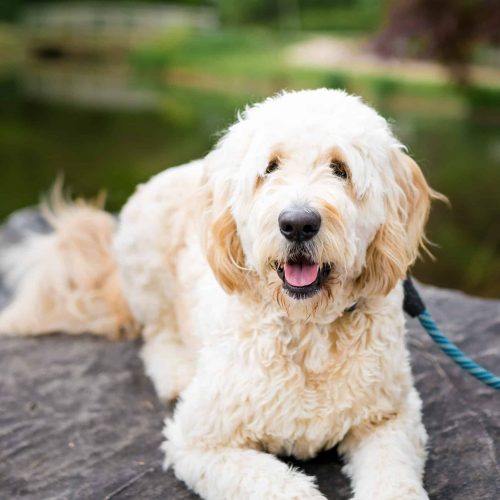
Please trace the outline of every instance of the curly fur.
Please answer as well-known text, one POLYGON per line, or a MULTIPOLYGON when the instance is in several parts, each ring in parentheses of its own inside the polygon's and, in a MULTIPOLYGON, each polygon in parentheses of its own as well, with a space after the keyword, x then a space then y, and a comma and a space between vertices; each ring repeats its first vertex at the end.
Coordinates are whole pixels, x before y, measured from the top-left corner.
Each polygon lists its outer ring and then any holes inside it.
POLYGON ((85 330, 112 335, 133 321, 141 325, 144 344, 141 358, 162 400, 181 397, 173 417, 165 421, 165 466, 205 499, 323 499, 312 478, 290 468, 272 455, 292 455, 303 460, 339 443, 356 500, 426 499, 422 484, 426 437, 421 421, 421 403, 413 384, 405 338, 401 282, 425 241, 424 230, 432 198, 439 196, 428 186, 417 164, 408 156, 384 119, 359 99, 341 91, 321 90, 283 93, 246 109, 205 159, 165 171, 138 188, 121 213, 117 231, 111 217, 87 205, 65 205, 52 216, 54 234, 27 240, 12 273, 21 277, 13 303, 0 315, 0 330, 7 333, 41 333, 52 329, 85 330), (297 251, 280 233, 277 220, 281 211, 294 206, 308 206, 321 214, 321 231, 303 247, 317 264, 331 263, 332 271, 318 293, 301 301, 287 293, 275 269, 297 251), (341 161, 348 170, 344 179, 332 174, 331 161, 341 161), (28 320, 25 312, 36 304, 36 321, 28 320), (265 173, 271 161, 275 172, 265 173), (356 311, 345 312, 356 301, 356 311), (48 291, 50 305, 42 303, 48 291))

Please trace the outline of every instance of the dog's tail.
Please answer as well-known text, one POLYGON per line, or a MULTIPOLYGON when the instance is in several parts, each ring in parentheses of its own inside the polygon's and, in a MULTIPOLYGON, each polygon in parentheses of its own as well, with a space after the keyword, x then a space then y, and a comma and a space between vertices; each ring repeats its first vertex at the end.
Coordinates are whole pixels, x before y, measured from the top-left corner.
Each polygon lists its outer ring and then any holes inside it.
POLYGON ((22 242, 2 252, 0 256, 0 265, 5 283, 14 293, 10 303, 0 314, 0 334, 13 335, 35 335, 60 331, 68 333, 80 333, 87 332, 115 338, 122 336, 131 337, 136 335, 138 330, 122 292, 117 266, 113 258, 111 247, 116 224, 113 217, 101 209, 102 202, 67 201, 63 194, 61 183, 57 182, 46 202, 41 205, 41 212, 53 231, 47 234, 26 234, 22 242))

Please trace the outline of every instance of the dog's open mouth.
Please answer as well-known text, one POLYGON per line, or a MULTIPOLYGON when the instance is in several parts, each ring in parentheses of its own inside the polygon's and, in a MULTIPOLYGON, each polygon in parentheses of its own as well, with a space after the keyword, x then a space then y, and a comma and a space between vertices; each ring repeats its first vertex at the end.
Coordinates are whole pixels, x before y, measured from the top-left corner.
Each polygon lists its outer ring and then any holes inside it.
POLYGON ((305 258, 299 258, 292 261, 288 261, 284 263, 278 263, 276 266, 277 273, 283 282, 283 288, 290 296, 296 299, 307 299, 320 291, 321 287, 332 270, 332 264, 319 264, 311 261, 305 258))

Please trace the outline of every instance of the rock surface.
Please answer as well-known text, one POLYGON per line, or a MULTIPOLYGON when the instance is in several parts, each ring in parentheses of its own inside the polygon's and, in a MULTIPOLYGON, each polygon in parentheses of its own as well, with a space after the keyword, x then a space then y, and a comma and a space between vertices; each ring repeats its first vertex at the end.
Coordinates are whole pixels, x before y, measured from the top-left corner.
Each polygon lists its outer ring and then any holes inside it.
MULTIPOLYGON (((160 451, 162 420, 170 410, 159 403, 138 359, 139 342, 126 341, 112 342, 86 335, 78 337, 52 335, 26 339, 0 338, 0 499, 165 499, 178 500, 198 498, 169 472, 162 472, 160 451)), ((500 478, 498 460, 500 449, 500 396, 456 367, 433 343, 415 320, 408 320, 410 348, 416 383, 424 402, 424 421, 430 436, 429 457, 426 469, 425 484, 432 500, 494 500, 500 498, 500 478)), ((472 298, 457 292, 420 286, 425 301, 443 330, 467 353, 490 369, 500 371, 500 301, 472 298)), ((307 463, 292 462, 316 477, 321 490, 330 499, 347 499, 350 495, 348 481, 341 473, 341 462, 332 450, 307 463)), ((21 229, 47 230, 35 212, 22 212, 9 221, 0 233, 0 248, 17 240, 21 229)), ((7 299, 7 292, 0 287, 0 307, 7 299)))

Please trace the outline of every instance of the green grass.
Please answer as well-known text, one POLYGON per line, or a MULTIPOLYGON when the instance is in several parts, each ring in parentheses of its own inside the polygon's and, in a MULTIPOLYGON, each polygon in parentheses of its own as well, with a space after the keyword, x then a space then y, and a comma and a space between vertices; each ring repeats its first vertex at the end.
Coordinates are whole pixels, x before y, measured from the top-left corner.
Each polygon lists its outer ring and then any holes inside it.
POLYGON ((270 32, 257 30, 210 32, 195 35, 191 32, 178 30, 135 50, 131 56, 132 63, 142 69, 162 69, 177 68, 192 69, 222 76, 242 75, 257 78, 268 78, 275 75, 285 68, 283 50, 292 42, 303 37, 289 35, 273 36, 270 32))
POLYGON ((450 84, 431 81, 414 81, 405 76, 361 73, 349 70, 337 71, 289 67, 285 59, 285 52, 291 43, 306 39, 307 35, 298 36, 247 30, 193 35, 187 32, 180 32, 144 47, 133 53, 133 63, 139 67, 157 70, 168 81, 168 71, 184 70, 202 80, 207 77, 219 84, 214 86, 229 99, 233 95, 235 107, 250 101, 248 96, 259 100, 253 89, 261 89, 262 96, 281 88, 312 88, 321 86, 343 88, 360 95, 394 122, 395 131, 411 148, 411 152, 420 163, 432 185, 449 196, 452 203, 452 211, 443 206, 436 207, 429 228, 430 237, 441 245, 435 251, 440 266, 428 262, 417 264, 416 275, 425 281, 434 282, 482 295, 497 296, 499 292, 498 224, 484 214, 492 214, 497 206, 496 188, 498 177, 497 164, 490 154, 482 153, 478 162, 478 152, 492 151, 500 107, 500 87, 494 85, 465 89, 450 84), (470 169, 478 170, 474 175, 470 169))
POLYGON ((290 67, 285 60, 286 49, 293 43, 307 39, 311 35, 243 29, 205 33, 178 31, 135 49, 130 58, 136 70, 131 86, 153 88, 157 104, 155 110, 91 110, 26 98, 13 78, 0 80, 0 166, 0 183, 9 187, 0 200, 0 218, 20 206, 34 203, 40 191, 46 190, 59 172, 65 170, 67 182, 77 193, 92 196, 99 185, 109 190, 108 208, 117 211, 136 185, 161 169, 205 155, 216 141, 216 133, 234 121, 236 110, 281 88, 339 87, 362 96, 392 122, 395 131, 422 167, 432 186, 449 196, 453 209, 437 206, 430 220, 429 235, 442 247, 435 250, 438 264, 427 263, 417 265, 416 276, 426 281, 486 296, 500 296, 499 222, 495 215, 498 210, 498 125, 500 121, 500 90, 493 86, 463 90, 450 85, 411 80, 403 75, 370 74, 355 72, 349 68, 339 71, 290 67))
POLYGON ((0 75, 7 74, 12 71, 12 68, 17 64, 21 57, 22 53, 19 30, 12 25, 0 22, 0 75))
POLYGON ((363 73, 349 69, 335 70, 290 67, 285 58, 286 50, 294 43, 305 40, 312 35, 245 28, 247 29, 196 33, 184 30, 169 33, 161 38, 135 49, 131 55, 132 65, 141 71, 184 71, 200 78, 209 77, 229 92, 233 89, 239 91, 235 78, 239 81, 239 90, 247 85, 250 90, 255 82, 260 83, 263 95, 282 88, 308 88, 324 86, 342 88, 364 95, 376 103, 399 94, 435 100, 437 106, 454 101, 457 106, 467 102, 471 106, 500 107, 500 83, 490 82, 480 87, 461 89, 450 83, 408 79, 402 71, 400 75, 388 75, 381 73, 363 73))
POLYGON ((350 5, 335 5, 312 7, 302 10, 300 18, 301 24, 301 28, 305 30, 320 30, 352 33, 361 32, 363 33, 375 31, 381 24, 384 12, 384 7, 383 2, 365 2, 354 7, 350 5))

